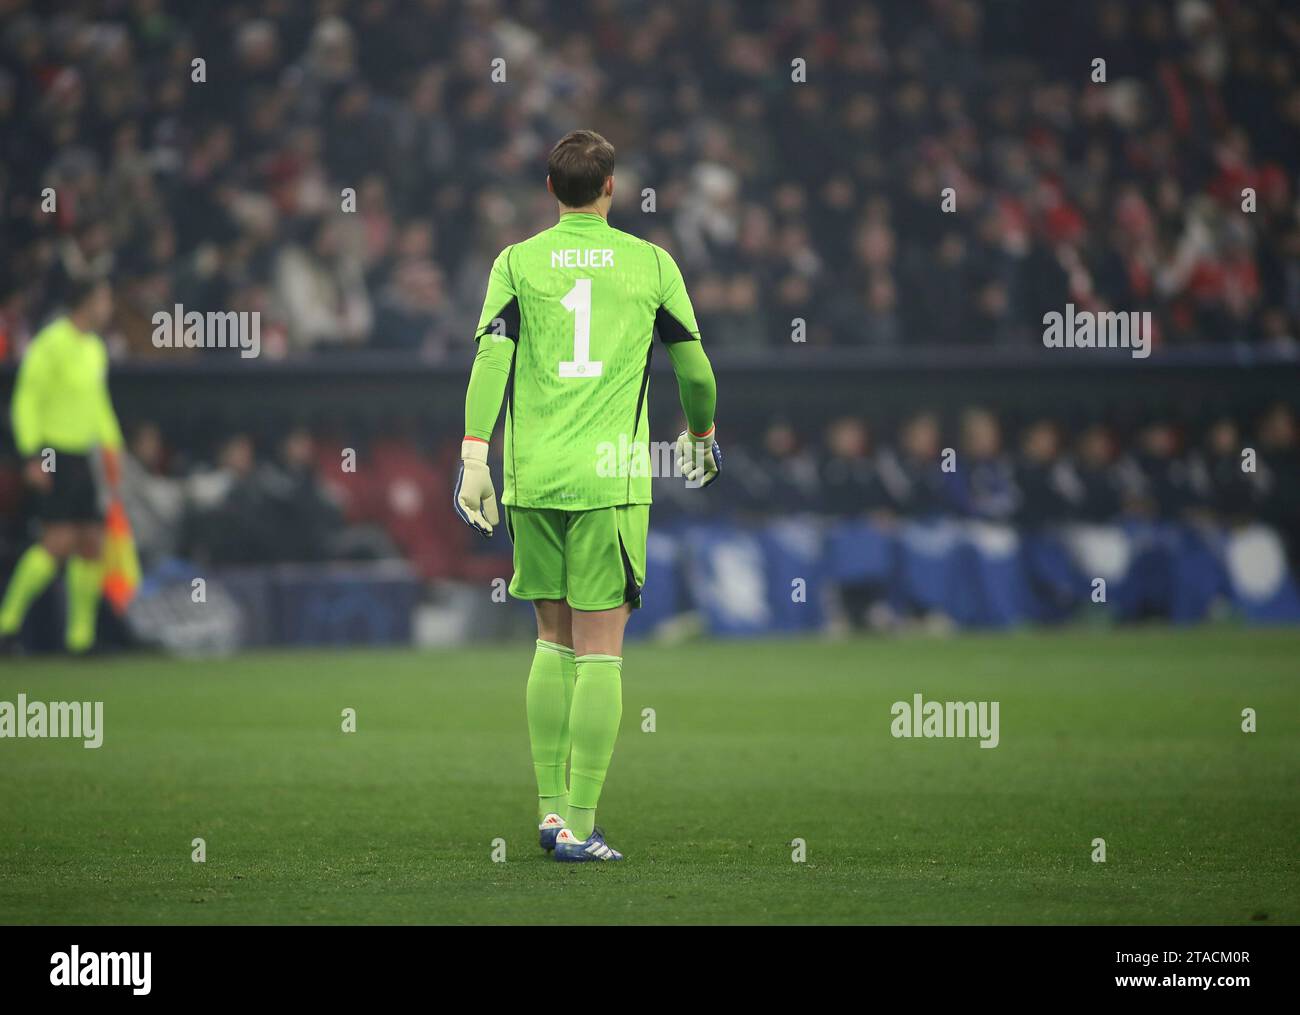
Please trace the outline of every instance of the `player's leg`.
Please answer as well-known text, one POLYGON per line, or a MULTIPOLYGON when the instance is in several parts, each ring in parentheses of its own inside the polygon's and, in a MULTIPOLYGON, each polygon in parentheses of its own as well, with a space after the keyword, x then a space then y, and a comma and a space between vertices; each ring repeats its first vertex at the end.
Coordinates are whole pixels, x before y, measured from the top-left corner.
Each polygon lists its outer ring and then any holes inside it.
POLYGON ((99 518, 99 509, 93 475, 87 456, 61 453, 56 457, 56 468, 47 474, 48 486, 37 495, 36 515, 41 525, 41 540, 24 553, 14 570, 0 605, 0 639, 15 641, 29 608, 54 579, 61 565, 77 551, 78 528, 81 523, 99 518))
POLYGON ((67 522, 47 522, 42 525, 41 540, 28 548, 20 558, 10 578, 0 605, 0 637, 16 636, 31 605, 55 578, 62 563, 73 551, 76 541, 76 526, 67 522))
POLYGON ((621 659, 624 634, 627 622, 631 615, 632 603, 625 603, 614 608, 600 611, 573 611, 573 633, 575 652, 579 655, 607 655, 621 659))
POLYGON ((537 619, 538 637, 526 687, 526 706, 530 743, 538 791, 539 845, 551 850, 559 830, 563 827, 567 804, 566 766, 569 754, 569 713, 576 671, 574 658, 570 609, 565 601, 564 541, 566 520, 563 512, 510 508, 505 511, 506 529, 513 543, 514 573, 509 590, 514 597, 533 601, 537 619))
POLYGON ((544 849, 553 849, 555 836, 564 825, 568 797, 566 771, 570 749, 569 720, 576 670, 573 642, 571 610, 566 602, 561 600, 534 600, 538 631, 535 653, 527 682, 526 699, 530 743, 538 790, 538 809, 540 840, 544 849))
POLYGON ((632 605, 638 604, 644 576, 648 506, 640 505, 576 513, 571 521, 566 557, 568 568, 569 602, 573 609, 573 630, 577 675, 570 718, 572 749, 567 827, 557 839, 558 860, 621 859, 595 832, 596 809, 612 756, 622 716, 622 650, 624 630, 632 605))
POLYGON ((99 522, 77 524, 74 550, 67 567, 67 593, 68 601, 65 643, 68 650, 76 653, 87 652, 95 643, 97 614, 102 591, 103 575, 103 526, 99 522))
POLYGON ((586 840, 594 829, 596 808, 611 760, 621 721, 622 707, 622 641, 630 607, 623 604, 614 608, 600 611, 574 611, 574 629, 577 676, 570 719, 573 746, 567 824, 577 839, 586 840))

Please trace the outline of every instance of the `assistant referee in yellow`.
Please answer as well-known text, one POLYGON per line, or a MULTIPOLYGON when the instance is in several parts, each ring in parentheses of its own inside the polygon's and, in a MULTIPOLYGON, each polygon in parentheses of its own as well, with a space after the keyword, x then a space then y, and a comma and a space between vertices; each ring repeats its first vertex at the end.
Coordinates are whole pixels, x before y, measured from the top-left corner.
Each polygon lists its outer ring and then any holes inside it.
POLYGON ((11 409, 14 440, 24 461, 24 478, 38 493, 36 512, 41 524, 40 539, 20 557, 0 602, 0 642, 14 644, 29 606, 55 578, 62 563, 66 561, 68 603, 65 642, 68 650, 79 654, 93 647, 103 576, 104 503, 98 490, 92 456, 101 451, 107 482, 116 486, 122 435, 110 398, 107 382, 108 359, 105 344, 97 333, 109 324, 113 307, 112 288, 106 279, 77 282, 70 288, 66 315, 52 321, 37 334, 25 353, 16 378, 11 409))

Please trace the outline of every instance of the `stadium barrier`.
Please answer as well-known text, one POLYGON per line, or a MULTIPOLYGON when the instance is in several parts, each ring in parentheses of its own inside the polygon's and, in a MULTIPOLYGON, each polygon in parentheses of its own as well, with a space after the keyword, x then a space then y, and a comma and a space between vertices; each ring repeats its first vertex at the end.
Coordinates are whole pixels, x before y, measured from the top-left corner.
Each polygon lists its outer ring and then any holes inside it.
POLYGON ((686 610, 699 610, 713 635, 742 637, 823 630, 834 619, 843 589, 857 589, 885 604, 896 618, 940 616, 960 627, 997 629, 1068 621, 1094 611, 1117 623, 1158 617, 1179 624, 1197 624, 1216 614, 1232 614, 1251 624, 1300 623, 1300 594, 1278 534, 1263 524, 1232 530, 1165 522, 1130 522, 1112 525, 1065 525, 1026 533, 1005 525, 940 518, 885 528, 869 520, 833 522, 811 517, 756 524, 682 522, 658 526, 651 534, 643 608, 635 613, 629 632, 648 635, 686 610))
MULTIPOLYGON (((835 521, 811 515, 766 522, 675 520, 658 523, 649 535, 644 600, 629 622, 629 638, 703 630, 714 636, 740 638, 818 633, 845 622, 845 600, 871 601, 896 623, 941 621, 944 627, 994 630, 1082 621, 1125 623, 1154 619, 1185 626, 1223 617, 1251 625, 1300 624, 1300 588, 1276 531, 1260 523, 1233 530, 1166 522, 1131 522, 1109 525, 1072 524, 1030 531, 985 522, 939 518, 884 527, 870 520, 835 521)), ((483 640, 520 640, 531 636, 531 604, 499 597, 488 587, 447 581, 430 590, 405 562, 258 566, 210 570, 174 558, 147 572, 126 617, 129 639, 179 655, 222 655, 257 646, 444 645, 483 640), (506 605, 501 611, 481 609, 484 597, 506 605)), ((33 616, 33 645, 49 649, 60 645, 62 591, 55 587, 33 616)), ((108 625, 108 641, 121 643, 115 621, 108 625)))
MULTIPOLYGON (((673 520, 656 526, 649 536, 645 595, 629 626, 629 638, 651 636, 697 614, 711 635, 740 638, 822 632, 840 615, 843 592, 854 589, 885 605, 893 618, 940 618, 960 628, 993 629, 1101 618, 1121 623, 1157 618, 1185 626, 1228 614, 1250 624, 1300 624, 1300 591, 1277 533, 1262 524, 1233 530, 1164 522, 1060 526, 1028 532, 989 522, 937 518, 885 527, 870 520, 838 521, 808 516, 771 522, 673 520)), ((179 654, 215 654, 250 646, 390 645, 523 636, 528 603, 516 603, 491 625, 469 631, 457 623, 458 637, 419 637, 415 628, 439 612, 464 612, 462 600, 487 596, 488 589, 466 589, 460 598, 443 592, 440 605, 420 605, 425 589, 402 561, 357 565, 286 565, 218 570, 206 577, 202 607, 194 601, 194 565, 172 561, 148 573, 127 618, 136 637, 179 654)))
POLYGON ((128 623, 136 639, 182 655, 222 654, 249 646, 401 645, 411 643, 415 610, 423 589, 420 582, 403 561, 339 565, 283 565, 207 570, 173 559, 148 573, 128 613, 128 623))

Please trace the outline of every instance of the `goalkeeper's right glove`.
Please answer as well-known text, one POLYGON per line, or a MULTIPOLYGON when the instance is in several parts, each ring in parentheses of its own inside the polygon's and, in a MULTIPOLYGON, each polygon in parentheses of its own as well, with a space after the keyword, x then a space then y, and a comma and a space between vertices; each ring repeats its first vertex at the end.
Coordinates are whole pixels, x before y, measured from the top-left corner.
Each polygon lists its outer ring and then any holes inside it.
POLYGON ((711 426, 704 435, 695 435, 688 430, 681 433, 676 441, 677 465, 690 485, 702 488, 707 486, 719 477, 722 457, 719 446, 715 438, 716 426, 711 426))
POLYGON ((454 505, 456 511, 463 521, 485 537, 490 537, 499 520, 496 496, 487 462, 488 444, 481 440, 466 437, 462 444, 461 465, 455 488, 454 505))

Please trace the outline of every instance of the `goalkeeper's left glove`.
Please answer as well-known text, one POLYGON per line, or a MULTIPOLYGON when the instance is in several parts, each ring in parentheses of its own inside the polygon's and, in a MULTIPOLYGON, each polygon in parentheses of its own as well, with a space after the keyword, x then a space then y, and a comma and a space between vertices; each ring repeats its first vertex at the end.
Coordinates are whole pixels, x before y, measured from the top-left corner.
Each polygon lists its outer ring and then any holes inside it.
POLYGON ((712 425, 704 435, 695 435, 688 430, 681 433, 676 441, 677 461, 678 467, 691 485, 702 488, 707 486, 719 477, 722 457, 719 446, 715 438, 716 427, 712 425))
POLYGON ((490 537, 499 521, 496 495, 487 463, 488 445, 485 441, 467 437, 462 443, 461 464, 455 488, 454 505, 456 511, 463 521, 485 537, 490 537))

